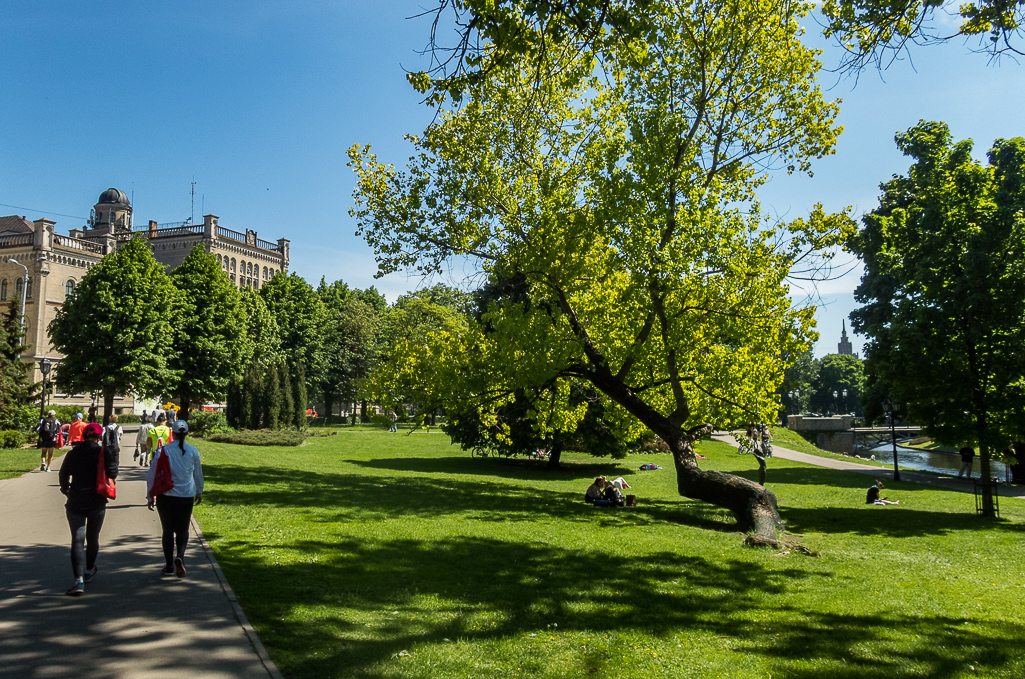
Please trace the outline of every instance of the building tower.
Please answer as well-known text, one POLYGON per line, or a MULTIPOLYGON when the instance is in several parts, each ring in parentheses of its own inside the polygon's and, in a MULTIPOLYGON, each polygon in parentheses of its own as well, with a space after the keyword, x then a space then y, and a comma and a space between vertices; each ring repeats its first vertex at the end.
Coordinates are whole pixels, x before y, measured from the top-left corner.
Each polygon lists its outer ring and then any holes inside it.
POLYGON ((852 350, 853 349, 852 344, 849 340, 846 331, 845 322, 844 320, 842 328, 842 333, 840 341, 838 344, 838 354, 853 356, 857 358, 857 354, 854 354, 852 350))
POLYGON ((91 212, 87 228, 95 233, 90 235, 124 233, 130 233, 132 229, 132 207, 125 193, 117 188, 109 188, 100 195, 98 200, 91 212))

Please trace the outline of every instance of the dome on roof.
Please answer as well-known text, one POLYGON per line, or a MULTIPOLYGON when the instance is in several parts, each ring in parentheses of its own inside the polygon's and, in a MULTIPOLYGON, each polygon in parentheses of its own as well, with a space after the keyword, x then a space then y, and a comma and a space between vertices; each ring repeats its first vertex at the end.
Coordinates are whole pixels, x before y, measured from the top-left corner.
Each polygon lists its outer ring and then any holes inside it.
POLYGON ((116 204, 129 205, 128 199, 125 193, 118 189, 114 188, 107 188, 99 197, 97 204, 116 204))

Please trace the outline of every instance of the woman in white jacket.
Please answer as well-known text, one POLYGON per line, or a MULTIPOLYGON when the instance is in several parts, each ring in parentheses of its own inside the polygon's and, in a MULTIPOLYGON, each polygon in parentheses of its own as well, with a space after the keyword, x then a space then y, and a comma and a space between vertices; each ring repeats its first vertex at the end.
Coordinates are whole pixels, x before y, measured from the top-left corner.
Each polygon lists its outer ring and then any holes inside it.
POLYGON ((185 442, 188 429, 187 421, 179 420, 173 424, 174 441, 154 452, 148 474, 147 497, 149 510, 158 510, 162 529, 162 545, 166 563, 162 572, 164 576, 176 575, 180 578, 185 576, 184 554, 186 549, 193 506, 201 503, 204 482, 199 452, 195 447, 185 442), (166 456, 171 472, 173 488, 164 493, 154 497, 153 486, 161 455, 166 456))

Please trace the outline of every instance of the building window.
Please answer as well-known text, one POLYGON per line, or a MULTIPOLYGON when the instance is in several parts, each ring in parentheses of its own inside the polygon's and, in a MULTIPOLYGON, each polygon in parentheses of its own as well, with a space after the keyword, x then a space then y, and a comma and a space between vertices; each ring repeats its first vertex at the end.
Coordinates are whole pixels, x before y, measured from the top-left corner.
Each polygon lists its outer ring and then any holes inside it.
POLYGON ((75 281, 73 279, 69 279, 66 283, 65 295, 65 299, 69 298, 74 294, 76 285, 75 281))
POLYGON ((236 281, 235 274, 233 271, 230 275, 230 279, 233 284, 235 284, 236 281))
MULTIPOLYGON (((231 258, 231 265, 230 269, 233 274, 236 270, 236 262, 235 258, 231 258)), ((234 275, 231 276, 233 281, 235 280, 234 275)))
POLYGON ((22 299, 23 285, 23 278, 17 277, 15 285, 15 299, 22 299))
POLYGON ((263 279, 266 280, 267 280, 268 274, 268 269, 265 265, 265 267, 263 267, 263 279))
POLYGON ((0 301, 7 301, 7 287, 8 283, 6 278, 0 280, 0 301))
POLYGON ((219 266, 223 265, 222 264, 222 256, 218 254, 216 257, 218 265, 219 266))
POLYGON ((29 277, 27 282, 26 299, 32 299, 32 282, 33 282, 31 277, 29 277))

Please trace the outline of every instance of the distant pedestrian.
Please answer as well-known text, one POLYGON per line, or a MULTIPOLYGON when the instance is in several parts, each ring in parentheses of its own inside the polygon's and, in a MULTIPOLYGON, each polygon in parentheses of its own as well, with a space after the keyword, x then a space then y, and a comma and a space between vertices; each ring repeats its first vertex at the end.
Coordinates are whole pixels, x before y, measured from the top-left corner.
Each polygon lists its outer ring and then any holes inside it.
POLYGON ((41 458, 41 463, 40 470, 48 472, 50 471, 54 450, 60 438, 61 424, 59 420, 55 417, 56 414, 54 410, 49 410, 46 417, 40 420, 36 428, 39 435, 39 443, 41 458))
POLYGON ((87 424, 83 420, 83 413, 77 413, 74 421, 70 424, 69 431, 69 441, 72 446, 76 443, 83 440, 83 432, 87 424))
POLYGON ((97 415, 98 409, 96 404, 92 404, 88 410, 88 423, 97 423, 97 415))
MULTIPOLYGON (((72 536, 71 551, 71 562, 75 580, 66 593, 76 597, 84 593, 84 583, 91 581, 99 571, 96 565, 99 546, 99 534, 104 521, 107 498, 96 493, 97 475, 101 445, 102 429, 99 424, 92 423, 84 427, 83 439, 74 445, 62 464, 59 474, 61 492, 67 496, 66 515, 72 536)), ((104 452, 104 468, 108 478, 115 479, 118 474, 118 459, 116 455, 104 452)))
POLYGON ((964 473, 967 472, 968 479, 972 477, 973 465, 975 454, 975 450, 969 445, 967 444, 959 450, 962 462, 960 469, 957 475, 960 479, 964 473))
POLYGON ((397 432, 397 415, 395 411, 391 411, 390 418, 391 425, 390 426, 389 432, 397 432))
POLYGON ((123 429, 118 423, 118 415, 112 414, 109 422, 103 430, 102 444, 104 449, 120 457, 120 444, 123 433, 123 429))
POLYGON ((143 413, 141 417, 141 423, 136 438, 136 447, 134 459, 138 460, 140 466, 144 466, 149 463, 150 453, 148 435, 153 426, 148 413, 143 413))
POLYGON ((155 505, 159 515, 162 531, 162 546, 166 564, 162 572, 165 576, 175 575, 181 579, 186 573, 184 558, 189 535, 189 527, 193 506, 201 503, 204 482, 199 452, 195 447, 185 442, 189 426, 185 420, 179 420, 174 425, 175 442, 156 450, 148 475, 147 493, 148 509, 153 510, 155 505), (161 456, 165 455, 170 467, 173 486, 169 491, 155 496, 153 487, 161 456))
POLYGON ((173 405, 169 403, 165 411, 165 415, 167 424, 170 425, 176 421, 176 411, 173 405))
POLYGON ((166 417, 164 411, 156 411, 158 412, 154 426, 148 431, 148 440, 150 456, 150 461, 152 461, 152 456, 161 445, 165 445, 173 439, 170 428, 166 424, 166 417))

